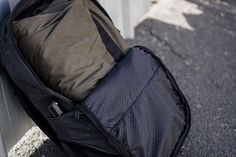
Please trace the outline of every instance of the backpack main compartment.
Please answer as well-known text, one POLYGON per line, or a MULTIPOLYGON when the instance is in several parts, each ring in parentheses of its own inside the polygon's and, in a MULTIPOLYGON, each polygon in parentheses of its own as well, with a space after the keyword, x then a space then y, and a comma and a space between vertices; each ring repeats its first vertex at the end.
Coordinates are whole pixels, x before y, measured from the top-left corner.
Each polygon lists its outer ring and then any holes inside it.
MULTIPOLYGON (((13 17, 18 14, 19 8, 23 7, 24 3, 20 4, 6 21, 2 30, 0 42, 1 46, 0 55, 1 64, 15 84, 25 110, 36 123, 58 146, 62 148, 69 157, 79 156, 98 157, 102 156, 147 157, 175 157, 179 151, 182 144, 190 128, 190 110, 187 102, 184 96, 178 87, 173 77, 157 56, 151 51, 141 46, 137 46, 130 49, 128 55, 119 61, 108 74, 88 96, 81 102, 72 101, 46 86, 39 78, 36 74, 33 69, 21 53, 18 48, 12 32, 12 27, 13 17), (47 107, 56 102, 64 113, 57 117, 53 117, 47 107)), ((28 4, 32 2, 28 0, 28 4)))

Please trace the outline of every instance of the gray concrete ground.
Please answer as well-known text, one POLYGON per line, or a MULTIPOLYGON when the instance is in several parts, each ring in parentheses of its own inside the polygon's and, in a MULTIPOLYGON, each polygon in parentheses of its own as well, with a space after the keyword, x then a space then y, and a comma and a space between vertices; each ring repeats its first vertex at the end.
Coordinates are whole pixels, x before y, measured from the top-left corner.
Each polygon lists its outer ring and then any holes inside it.
MULTIPOLYGON (((164 19, 158 15, 154 16, 155 12, 150 15, 154 19, 147 19, 138 26, 136 30, 136 38, 128 41, 133 45, 144 45, 155 51, 167 66, 176 78, 178 83, 186 96, 189 102, 192 112, 192 125, 190 133, 183 146, 179 157, 236 157, 236 1, 232 0, 179 0, 180 4, 174 4, 183 10, 168 8, 174 12, 166 13, 167 17, 164 19), (182 6, 188 6, 191 8, 185 8, 182 6), (176 18, 171 15, 175 14, 176 18), (179 20, 175 21, 177 17, 179 20), (194 12, 191 11, 195 8, 194 12)), ((45 142, 40 142, 33 153, 25 148, 25 155, 18 155, 20 156, 43 157, 52 157, 56 156, 57 149, 51 141, 43 138, 45 142)), ((10 152, 12 157, 16 155, 18 149, 21 149, 25 142, 23 141, 10 152)), ((29 138, 34 141, 43 134, 37 129, 32 131, 36 135, 29 138)))

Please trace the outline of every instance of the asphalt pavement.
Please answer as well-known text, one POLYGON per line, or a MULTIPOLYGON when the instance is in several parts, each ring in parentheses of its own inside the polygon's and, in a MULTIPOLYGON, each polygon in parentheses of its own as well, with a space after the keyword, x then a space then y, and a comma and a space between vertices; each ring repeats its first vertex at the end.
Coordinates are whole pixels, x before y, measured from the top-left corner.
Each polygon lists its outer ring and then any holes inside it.
MULTIPOLYGON (((172 0, 176 2, 171 4, 171 0, 166 0, 162 7, 158 6, 147 19, 140 23, 136 29, 136 38, 128 41, 132 45, 143 45, 153 50, 159 56, 174 75, 179 85, 189 102, 192 114, 192 124, 190 132, 180 152, 179 157, 236 157, 236 0, 172 0), (169 5, 165 4, 169 1, 169 5)), ((21 156, 42 157, 52 157, 56 156, 57 149, 49 139, 37 140, 37 136, 30 136, 31 141, 42 141, 32 154, 30 153, 27 146, 21 156)), ((11 156, 15 156, 26 142, 23 142, 19 145, 11 152, 11 156)), ((34 132, 40 132, 38 129, 34 130, 34 132)))
POLYGON ((143 22, 137 27, 135 40, 129 40, 134 45, 139 44, 144 45, 155 51, 157 55, 161 58, 176 78, 179 85, 189 102, 192 113, 192 124, 190 133, 183 146, 179 157, 236 157, 236 1, 232 0, 190 0, 185 2, 198 7, 202 14, 190 14, 184 13, 183 15, 188 25, 181 25, 176 22, 172 24, 167 24, 168 21, 163 21, 156 19, 148 19, 143 22))

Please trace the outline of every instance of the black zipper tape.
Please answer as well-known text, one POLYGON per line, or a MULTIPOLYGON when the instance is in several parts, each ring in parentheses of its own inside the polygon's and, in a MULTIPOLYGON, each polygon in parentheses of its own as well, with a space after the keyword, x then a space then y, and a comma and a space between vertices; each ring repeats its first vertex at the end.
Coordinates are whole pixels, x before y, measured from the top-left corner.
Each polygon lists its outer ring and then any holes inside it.
POLYGON ((185 107, 185 121, 186 123, 182 132, 179 138, 178 142, 175 146, 175 148, 172 153, 171 156, 172 157, 176 157, 178 154, 187 136, 190 129, 191 123, 191 113, 189 105, 185 97, 179 88, 173 76, 167 68, 163 63, 152 51, 147 48, 143 46, 137 45, 138 46, 134 46, 134 48, 138 48, 142 50, 143 50, 148 53, 155 57, 159 63, 160 63, 163 68, 164 72, 165 72, 167 77, 170 81, 171 84, 174 89, 179 95, 185 107))

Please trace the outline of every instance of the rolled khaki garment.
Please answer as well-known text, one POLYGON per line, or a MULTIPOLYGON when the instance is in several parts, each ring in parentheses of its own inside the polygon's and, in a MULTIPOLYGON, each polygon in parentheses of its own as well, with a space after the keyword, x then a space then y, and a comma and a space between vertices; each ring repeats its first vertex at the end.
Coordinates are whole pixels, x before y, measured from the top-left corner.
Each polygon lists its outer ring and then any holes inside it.
POLYGON ((74 0, 70 1, 66 0, 54 0, 43 10, 36 15, 27 17, 14 22, 14 33, 18 43, 18 47, 43 82, 54 90, 75 101, 81 101, 95 88, 97 84, 111 69, 116 63, 114 59, 102 39, 94 20, 96 19, 114 42, 120 49, 124 55, 128 47, 125 41, 109 19, 90 0, 74 0))

